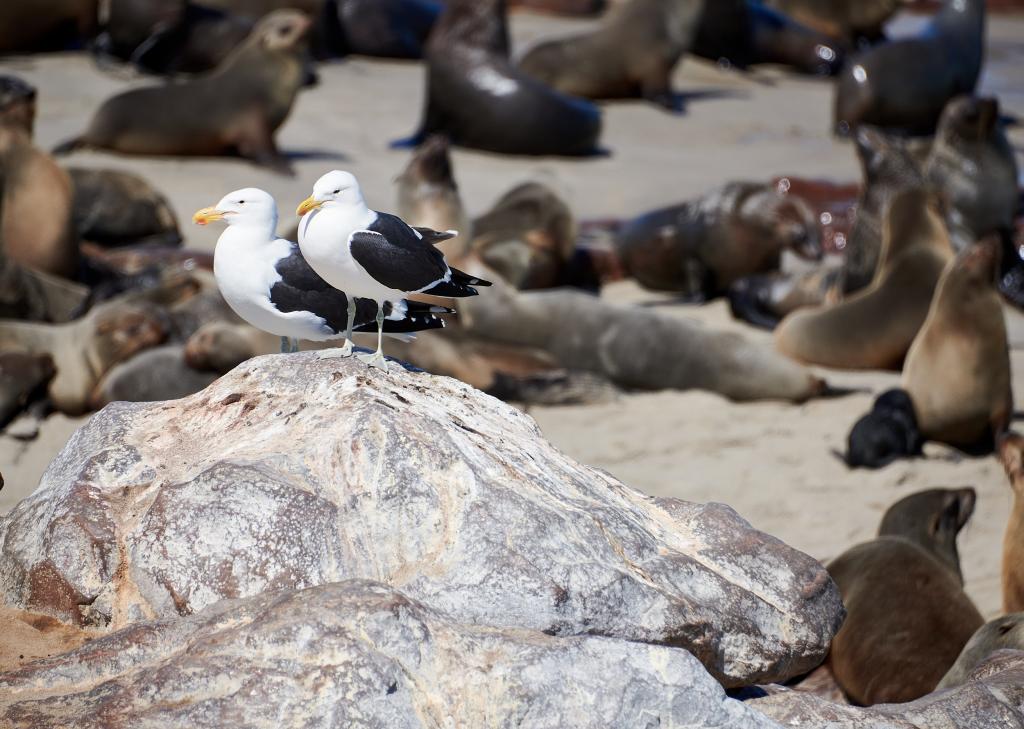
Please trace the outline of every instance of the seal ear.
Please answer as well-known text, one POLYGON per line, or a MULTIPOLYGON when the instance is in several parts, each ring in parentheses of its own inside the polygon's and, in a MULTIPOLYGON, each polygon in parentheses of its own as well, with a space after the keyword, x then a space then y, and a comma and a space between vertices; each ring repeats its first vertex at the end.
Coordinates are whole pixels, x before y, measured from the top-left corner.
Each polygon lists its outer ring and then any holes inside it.
POLYGON ((1000 436, 997 446, 997 451, 1011 485, 1015 492, 1019 492, 1024 485, 1024 436, 1011 431, 1000 436))

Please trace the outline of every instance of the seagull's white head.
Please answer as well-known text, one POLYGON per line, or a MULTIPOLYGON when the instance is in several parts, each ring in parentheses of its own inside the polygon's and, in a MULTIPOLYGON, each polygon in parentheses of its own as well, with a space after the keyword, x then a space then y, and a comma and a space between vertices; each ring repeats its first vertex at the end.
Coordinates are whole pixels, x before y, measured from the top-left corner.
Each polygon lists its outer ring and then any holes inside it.
POLYGON ((359 184, 354 175, 346 171, 334 170, 324 175, 314 184, 313 194, 299 205, 296 213, 300 216, 320 207, 335 207, 366 206, 359 184))
POLYGON ((264 190, 253 188, 246 188, 232 192, 225 196, 214 206, 197 211, 193 217, 193 222, 200 225, 205 225, 213 221, 223 221, 230 225, 257 227, 267 230, 272 237, 277 225, 277 211, 275 199, 264 190))

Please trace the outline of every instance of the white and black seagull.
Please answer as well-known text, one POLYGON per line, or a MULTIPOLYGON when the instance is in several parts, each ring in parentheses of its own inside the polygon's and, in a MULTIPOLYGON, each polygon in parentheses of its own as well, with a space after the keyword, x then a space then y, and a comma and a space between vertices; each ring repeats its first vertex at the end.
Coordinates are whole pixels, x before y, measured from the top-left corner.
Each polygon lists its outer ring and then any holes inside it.
MULTIPOLYGON (((380 305, 402 299, 408 294, 419 293, 443 297, 469 297, 478 293, 474 286, 489 286, 490 282, 471 276, 449 266, 435 244, 456 236, 456 231, 438 232, 430 229, 412 227, 396 216, 371 210, 366 205, 357 180, 351 173, 335 170, 324 175, 314 185, 313 194, 299 205, 296 213, 302 216, 299 227, 299 247, 311 267, 330 284, 345 291, 350 295, 372 299, 380 305)), ((387 369, 379 335, 377 352, 365 358, 369 365, 387 369)), ((378 314, 378 328, 384 324, 378 314)))
POLYGON ((408 339, 412 332, 443 327, 445 322, 436 314, 453 312, 448 308, 403 300, 388 301, 381 310, 374 301, 349 296, 328 284, 306 262, 296 244, 276 236, 277 208, 273 197, 261 189, 247 188, 227 194, 217 205, 197 211, 192 218, 195 223, 205 225, 213 221, 224 221, 228 226, 218 239, 214 254, 214 275, 224 299, 239 316, 253 326, 282 338, 282 352, 298 350, 298 339, 321 341, 346 337, 346 346, 350 352, 352 331, 379 331, 378 310, 383 319, 383 330, 393 336, 408 339))

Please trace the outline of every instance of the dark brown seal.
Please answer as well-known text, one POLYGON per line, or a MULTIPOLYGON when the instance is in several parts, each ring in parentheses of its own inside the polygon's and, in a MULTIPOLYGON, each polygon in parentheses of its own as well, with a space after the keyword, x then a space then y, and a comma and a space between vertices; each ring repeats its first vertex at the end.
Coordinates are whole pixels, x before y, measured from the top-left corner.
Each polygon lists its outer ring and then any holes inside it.
POLYGON ((509 61, 504 0, 450 0, 431 36, 427 47, 428 85, 425 109, 419 131, 412 138, 395 144, 401 146, 417 145, 434 133, 445 133, 454 144, 508 154, 581 156, 598 153, 601 119, 600 111, 590 102, 562 94, 526 75, 509 61))
POLYGON ((935 689, 940 690, 962 685, 967 681, 971 673, 995 651, 1007 649, 1024 650, 1024 612, 1015 612, 990 621, 977 630, 964 647, 956 661, 935 689))
POLYGON ((942 209, 934 195, 921 189, 902 192, 890 204, 887 216, 883 250, 877 274, 869 287, 834 305, 797 310, 785 318, 775 331, 775 344, 780 351, 801 362, 845 369, 899 369, 925 320, 937 283, 947 262, 953 254, 944 223, 942 209))
POLYGON ((166 198, 145 180, 137 175, 123 171, 82 168, 67 168, 74 188, 73 207, 74 226, 79 238, 104 246, 121 246, 147 243, 165 246, 180 245, 181 239, 174 214, 166 198))
POLYGON ((946 195, 948 207, 947 222, 955 248, 962 250, 980 238, 992 233, 1008 234, 1012 231, 1020 200, 1018 189, 1018 172, 1014 152, 1006 136, 997 99, 991 97, 981 98, 963 96, 952 100, 943 111, 938 130, 924 167, 926 180, 946 195))
POLYGON ((566 94, 593 99, 644 98, 673 110, 681 110, 681 99, 671 89, 671 74, 681 57, 689 50, 700 20, 703 4, 696 0, 633 0, 614 7, 597 31, 541 43, 529 50, 518 65, 526 74, 566 94))
POLYGON ((515 9, 524 9, 559 16, 576 16, 585 17, 599 14, 605 10, 608 4, 607 0, 511 0, 510 6, 515 9))
POLYGON ((1017 433, 1008 433, 999 439, 998 452, 1013 491, 1013 503, 1004 536, 1002 560, 1002 604, 1004 612, 1016 612, 1024 610, 1024 437, 1017 433))
POLYGON ((200 371, 189 366, 185 357, 185 348, 181 345, 167 345, 143 351, 111 368, 95 386, 90 397, 90 409, 96 410, 114 401, 138 402, 159 401, 181 398, 199 391, 217 379, 218 374, 200 371))
POLYGON ((98 147, 129 154, 158 155, 239 155, 282 172, 290 172, 290 165, 277 149, 273 135, 288 116, 296 95, 304 81, 305 39, 311 23, 306 16, 296 11, 278 11, 261 20, 248 40, 211 74, 180 83, 132 90, 109 99, 101 106, 83 135, 59 146, 56 151, 65 152, 84 147, 98 147))
POLYGON ((1007 427, 1013 412, 1008 341, 1001 300, 995 284, 1000 258, 1000 243, 993 237, 984 239, 962 252, 948 265, 939 282, 925 322, 909 351, 903 371, 903 385, 913 400, 920 430, 926 438, 971 451, 991 452, 995 440, 1007 427))
POLYGON ((984 52, 985 0, 945 0, 943 6, 919 35, 878 45, 852 57, 837 80, 834 119, 836 131, 842 135, 864 123, 899 129, 914 134, 930 134, 934 132, 942 110, 951 99, 959 95, 973 93, 981 70, 984 52))
POLYGON ((890 507, 883 518, 878 538, 851 548, 827 566, 841 593, 848 616, 832 642, 828 662, 835 679, 852 702, 863 705, 911 701, 932 691, 955 660, 983 619, 963 589, 955 538, 973 512, 976 492, 969 488, 956 490, 937 489, 913 494, 890 507))
POLYGON ((46 387, 55 374, 54 363, 48 354, 36 354, 6 351, 0 353, 0 428, 5 427, 10 421, 27 407, 32 400, 45 395, 46 387))
POLYGON ((334 0, 335 12, 337 27, 336 41, 332 48, 337 55, 356 54, 374 57, 416 59, 423 58, 428 38, 443 10, 443 5, 431 0, 334 0))
POLYGON ((721 294, 738 279, 753 274, 777 269, 782 251, 791 250, 808 259, 818 259, 821 253, 817 221, 811 208, 798 198, 781 194, 777 185, 735 181, 715 190, 696 200, 647 213, 624 223, 616 234, 616 247, 627 272, 646 288, 678 292, 688 299, 699 301, 721 294))
POLYGON ((841 39, 852 45, 862 40, 874 41, 884 37, 883 26, 901 7, 906 4, 907 0, 829 0, 825 2, 818 0, 766 0, 766 4, 792 17, 797 21, 813 28, 833 38, 841 39))
POLYGON ((53 51, 75 46, 85 39, 93 36, 96 30, 98 14, 98 0, 34 0, 28 1, 6 0, 0 3, 0 53, 53 51))
POLYGON ((36 88, 16 76, 0 76, 0 127, 14 127, 22 130, 31 138, 33 134, 36 111, 36 88))
POLYGON ((473 221, 473 237, 470 248, 486 265, 499 273, 506 282, 521 290, 551 288, 563 283, 567 267, 574 251, 576 236, 576 225, 568 205, 553 191, 545 185, 531 182, 516 186, 503 195, 488 212, 473 221))

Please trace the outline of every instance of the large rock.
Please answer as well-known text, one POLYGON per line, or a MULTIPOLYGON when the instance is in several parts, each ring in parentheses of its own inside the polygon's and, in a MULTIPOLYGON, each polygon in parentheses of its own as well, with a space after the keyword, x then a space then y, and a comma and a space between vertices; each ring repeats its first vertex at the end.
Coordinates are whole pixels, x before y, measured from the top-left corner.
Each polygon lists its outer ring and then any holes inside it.
POLYGON ((559 638, 521 629, 498 629, 460 624, 378 583, 348 580, 299 591, 268 593, 238 602, 226 601, 194 617, 136 624, 68 654, 44 660, 0 676, 0 724, 36 729, 64 726, 80 729, 121 726, 134 728, 316 727, 401 729, 407 727, 522 727, 526 728, 699 726, 741 729, 770 729, 779 725, 728 697, 687 651, 590 636, 559 638))
POLYGON ((44 474, 39 489, 0 521, 0 598, 15 607, 45 612, 76 624, 114 630, 141 620, 190 614, 222 599, 247 597, 276 588, 301 588, 357 577, 381 581, 464 622, 539 630, 554 635, 592 634, 688 648, 726 687, 776 681, 810 670, 821 661, 843 615, 838 591, 819 562, 754 529, 727 506, 650 498, 602 473, 575 463, 546 442, 530 417, 457 381, 403 370, 385 375, 353 360, 323 360, 307 353, 251 359, 193 397, 161 403, 109 405, 77 432, 44 474))
POLYGON ((763 697, 750 699, 746 703, 786 726, 837 729, 1007 729, 1024 727, 1024 651, 1002 650, 993 654, 973 671, 967 683, 953 689, 934 692, 914 701, 900 704, 886 704, 863 708, 841 705, 807 692, 771 687, 763 697))

